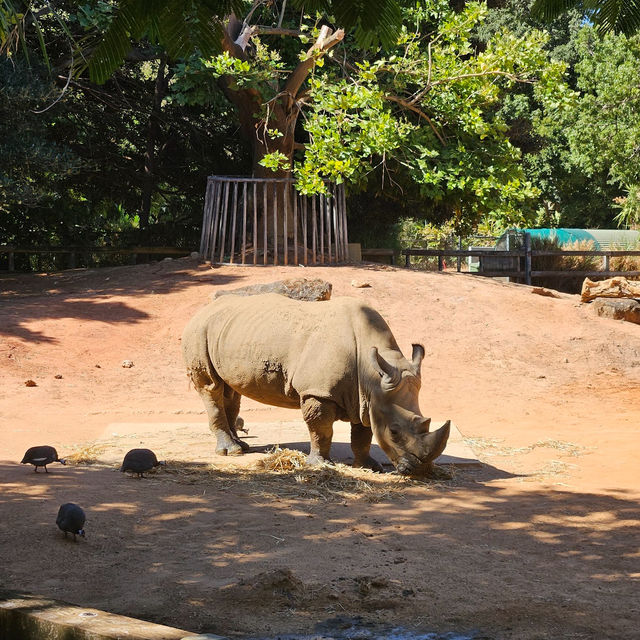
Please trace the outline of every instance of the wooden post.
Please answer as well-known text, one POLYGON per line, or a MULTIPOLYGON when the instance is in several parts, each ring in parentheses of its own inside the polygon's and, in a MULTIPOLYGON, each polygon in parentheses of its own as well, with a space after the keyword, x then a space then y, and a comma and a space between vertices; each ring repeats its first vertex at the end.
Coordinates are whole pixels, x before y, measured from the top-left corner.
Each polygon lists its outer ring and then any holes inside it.
POLYGON ((267 182, 262 182, 263 190, 263 223, 264 245, 264 249, 263 264, 266 265, 268 264, 268 254, 267 256, 268 248, 268 214, 267 209, 268 205, 267 188, 267 182))
MULTIPOLYGON (((461 272, 461 256, 457 256, 457 272, 461 272)), ((458 250, 461 251, 462 249, 462 237, 458 235, 458 244, 457 242, 458 250)))
POLYGON ((346 260, 349 256, 348 247, 348 230, 347 219, 346 196, 346 190, 344 184, 340 184, 341 203, 343 226, 343 234, 344 254, 346 260))
POLYGON ((443 256, 442 254, 438 254, 438 271, 443 271, 444 269, 444 261, 443 256))
POLYGON ((8 256, 8 270, 10 271, 14 271, 15 269, 15 255, 13 251, 9 251, 8 256))
POLYGON ((532 268, 531 251, 531 237, 530 233, 525 233, 524 240, 525 264, 525 282, 527 285, 531 285, 531 272, 532 268))
POLYGON ((276 267, 278 264, 278 242, 277 238, 278 230, 277 225, 278 203, 278 183, 274 181, 273 192, 273 241, 274 259, 273 263, 276 267))
POLYGON ((233 196, 232 217, 231 236, 230 259, 230 264, 234 263, 235 244, 236 232, 236 223, 238 207, 237 208, 238 192, 238 181, 234 179, 233 196))
MULTIPOLYGON (((320 209, 318 213, 320 228, 319 234, 320 238, 320 263, 324 265, 324 209, 322 200, 323 196, 319 196, 318 199, 320 209)), ((315 203, 315 196, 314 201, 315 203)))
POLYGON ((293 185, 291 190, 293 201, 293 214, 294 236, 294 261, 295 265, 299 265, 298 258, 298 222, 297 218, 298 206, 298 195, 297 191, 293 185))
POLYGON ((220 253, 220 258, 219 260, 222 264, 224 261, 224 253, 226 238, 226 227, 227 219, 230 184, 227 180, 224 184, 224 201, 222 213, 222 228, 221 232, 220 253))
POLYGON ((331 197, 331 214, 333 218, 333 238, 336 244, 336 249, 335 254, 336 262, 340 262, 340 244, 338 232, 338 201, 336 189, 334 188, 331 197))
POLYGON ((242 238, 241 262, 244 266, 245 262, 246 242, 247 216, 247 181, 243 181, 243 193, 242 197, 243 203, 243 215, 242 238))
POLYGON ((213 199, 212 219, 212 226, 210 238, 210 242, 207 244, 203 258, 208 259, 213 263, 215 260, 216 244, 218 237, 218 231, 221 220, 221 209, 222 187, 222 183, 216 182, 215 187, 215 191, 213 199))
POLYGON ((308 200, 307 196, 301 196, 302 214, 302 224, 303 246, 303 263, 306 267, 308 264, 308 200))
POLYGON ((410 255, 409 250, 406 250, 405 257, 405 266, 406 268, 410 268, 411 264, 410 259, 410 255))
POLYGON ((284 211, 283 220, 283 238, 284 260, 284 265, 287 266, 288 264, 288 223, 287 219, 288 215, 288 206, 289 186, 289 182, 287 181, 283 183, 283 213, 284 211))
POLYGON ((317 263, 317 227, 316 204, 316 197, 313 195, 311 196, 312 200, 312 260, 314 265, 318 264, 317 263))
POLYGON ((255 181, 253 184, 253 264, 257 266, 258 239, 258 228, 257 205, 257 184, 255 181))
POLYGON ((207 182, 204 207, 203 222, 201 233, 200 254, 205 255, 210 241, 212 205, 212 192, 215 188, 215 183, 209 180, 207 182))

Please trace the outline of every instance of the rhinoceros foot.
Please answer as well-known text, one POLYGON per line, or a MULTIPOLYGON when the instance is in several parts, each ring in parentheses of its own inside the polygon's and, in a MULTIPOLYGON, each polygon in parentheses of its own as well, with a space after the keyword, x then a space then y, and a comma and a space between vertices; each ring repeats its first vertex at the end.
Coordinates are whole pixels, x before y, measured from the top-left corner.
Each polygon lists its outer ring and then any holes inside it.
POLYGON ((383 467, 377 460, 370 456, 363 461, 358 461, 354 460, 353 467, 356 468, 364 468, 372 470, 372 471, 381 473, 385 471, 383 467))
POLYGON ((326 458, 318 454, 311 453, 307 456, 306 463, 309 466, 321 466, 327 464, 333 464, 333 462, 330 458, 326 458))
POLYGON ((227 445, 216 448, 216 454, 221 456, 234 455, 244 455, 244 450, 240 445, 236 443, 231 444, 227 445))

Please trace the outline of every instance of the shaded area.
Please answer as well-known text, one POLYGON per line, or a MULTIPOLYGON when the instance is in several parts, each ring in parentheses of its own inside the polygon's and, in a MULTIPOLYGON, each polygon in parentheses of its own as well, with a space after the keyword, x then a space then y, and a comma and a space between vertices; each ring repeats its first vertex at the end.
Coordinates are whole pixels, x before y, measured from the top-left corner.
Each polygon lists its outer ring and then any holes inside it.
POLYGON ((457 633, 479 638, 634 637, 637 615, 638 503, 622 491, 606 495, 538 489, 516 494, 490 479, 492 471, 460 474, 454 483, 415 484, 375 505, 358 498, 273 493, 269 488, 273 474, 253 472, 252 482, 239 482, 236 472, 219 469, 198 481, 161 471, 147 479, 138 480, 105 468, 66 467, 46 476, 17 465, 1 464, 0 474, 3 526, 0 530, 0 581, 9 588, 22 589, 160 623, 212 633, 266 637, 284 633, 309 634, 319 623, 341 616, 361 618, 363 626, 385 624, 422 632, 457 633), (73 544, 54 527, 58 505, 71 499, 87 511, 87 539, 73 544), (362 557, 363 544, 376 551, 362 557))
POLYGON ((51 274, 0 274, 0 334, 38 342, 57 342, 54 338, 28 325, 32 321, 71 318, 107 323, 138 323, 149 317, 146 313, 123 302, 111 300, 119 296, 143 296, 164 294, 210 283, 219 286, 231 285, 243 279, 242 275, 217 275, 215 270, 192 259, 183 259, 142 265, 83 270, 74 270, 51 274))

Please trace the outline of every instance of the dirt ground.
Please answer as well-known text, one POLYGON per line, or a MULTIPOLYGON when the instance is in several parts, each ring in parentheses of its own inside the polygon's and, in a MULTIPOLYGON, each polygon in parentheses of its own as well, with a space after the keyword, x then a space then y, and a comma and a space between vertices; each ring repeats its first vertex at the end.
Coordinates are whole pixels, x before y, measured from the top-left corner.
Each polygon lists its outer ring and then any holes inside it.
MULTIPOLYGON (((425 632, 456 633, 479 639, 639 638, 639 594, 640 326, 596 317, 576 296, 542 297, 527 287, 444 273, 422 273, 375 265, 336 267, 214 267, 183 259, 144 265, 43 275, 0 275, 0 585, 191 630, 237 637, 319 632, 327 621, 334 627, 394 625, 425 632), (255 451, 241 460, 216 457, 200 399, 188 384, 180 353, 180 335, 186 322, 214 291, 292 277, 320 277, 333 283, 333 295, 364 299, 384 315, 406 356, 415 340, 424 343, 427 353, 422 369, 421 408, 436 420, 452 419, 483 465, 476 469, 454 469, 451 480, 420 482, 341 469, 314 474, 259 472, 254 464, 266 454, 255 451), (116 472, 117 462, 131 446, 149 446, 170 464, 142 481, 116 472), (48 475, 18 464, 27 446, 53 444, 62 457, 83 451, 91 460, 83 464, 51 465, 48 475), (54 525, 59 504, 72 500, 87 511, 86 539, 73 544, 54 525), (371 287, 353 288, 352 280, 369 283, 371 287)), ((241 411, 249 431, 247 441, 296 446, 273 430, 301 419, 299 413, 243 401, 241 411)), ((304 443, 308 436, 302 425, 293 440, 304 443)))

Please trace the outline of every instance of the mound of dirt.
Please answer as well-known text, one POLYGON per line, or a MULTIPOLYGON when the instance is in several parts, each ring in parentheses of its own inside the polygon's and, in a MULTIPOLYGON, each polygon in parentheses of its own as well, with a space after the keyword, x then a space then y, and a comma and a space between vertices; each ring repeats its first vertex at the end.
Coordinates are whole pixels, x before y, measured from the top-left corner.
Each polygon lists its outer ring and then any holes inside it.
MULTIPOLYGON (((339 617, 365 625, 396 625, 418 630, 498 639, 629 638, 637 636, 637 545, 638 507, 637 462, 640 456, 640 327, 596 316, 575 296, 531 296, 531 288, 451 273, 424 273, 377 265, 333 267, 212 267, 188 258, 145 265, 38 275, 0 274, 0 509, 0 583, 5 586, 192 630, 238 637, 310 632, 339 617), (192 314, 218 292, 303 277, 330 282, 333 297, 350 296, 366 301, 384 316, 406 356, 413 341, 425 344, 420 406, 437 424, 450 417, 484 465, 478 469, 454 469, 451 480, 401 485, 394 476, 375 481, 375 500, 361 499, 369 480, 354 476, 345 489, 327 491, 313 486, 287 490, 306 479, 293 470, 274 484, 217 456, 200 399, 189 385, 180 352, 181 331, 192 314), (148 447, 171 465, 141 480, 116 471, 128 448, 148 447), (28 446, 54 445, 61 457, 76 453, 75 464, 38 474, 18 463, 28 446), (86 540, 70 543, 55 526, 56 511, 65 501, 80 504, 87 514, 86 540)), ((309 441, 298 411, 273 408, 242 399, 247 442, 299 449, 309 441)), ((268 450, 256 446, 251 465, 268 450)))

